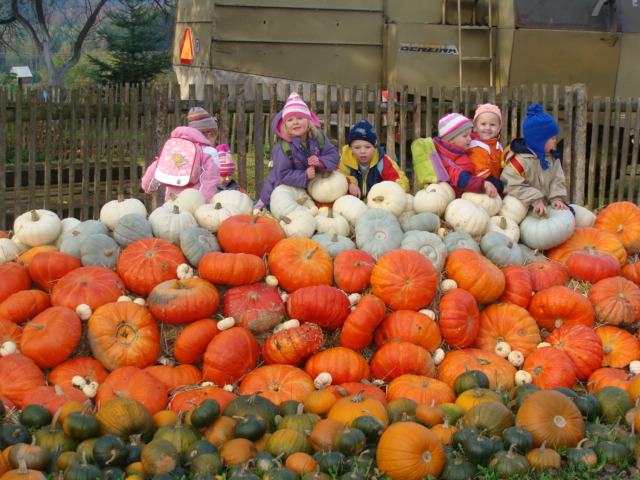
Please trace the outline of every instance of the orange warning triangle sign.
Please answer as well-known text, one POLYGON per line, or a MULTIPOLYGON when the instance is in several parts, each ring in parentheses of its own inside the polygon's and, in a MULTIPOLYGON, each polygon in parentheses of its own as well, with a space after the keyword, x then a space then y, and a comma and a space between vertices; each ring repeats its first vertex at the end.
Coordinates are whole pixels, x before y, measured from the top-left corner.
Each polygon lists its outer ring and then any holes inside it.
POLYGON ((180 62, 183 64, 190 64, 193 59, 193 51, 191 33, 190 28, 185 28, 182 44, 180 51, 180 62))

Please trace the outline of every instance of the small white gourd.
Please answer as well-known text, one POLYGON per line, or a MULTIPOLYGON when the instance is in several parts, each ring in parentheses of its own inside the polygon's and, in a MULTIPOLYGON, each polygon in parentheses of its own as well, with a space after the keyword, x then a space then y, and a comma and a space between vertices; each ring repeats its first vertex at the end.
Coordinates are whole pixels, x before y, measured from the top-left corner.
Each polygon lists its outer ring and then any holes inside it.
POLYGON ((0 356, 4 357, 17 352, 18 351, 17 346, 13 341, 4 341, 0 347, 0 356))
POLYGON ((507 358, 508 356, 512 351, 511 346, 507 342, 501 341, 502 342, 498 342, 494 348, 494 353, 504 358, 507 358))
POLYGON ((518 368, 522 366, 524 362, 524 356, 521 351, 513 350, 506 357, 509 362, 515 367, 518 368))
POLYGON ((132 302, 133 300, 132 298, 126 295, 122 295, 116 300, 119 302, 132 302))
POLYGON ((444 350, 441 348, 437 348, 433 353, 432 359, 435 365, 438 365, 444 360, 445 354, 444 350))
POLYGON ((227 317, 223 319, 219 321, 218 320, 217 326, 220 331, 226 330, 234 326, 235 324, 235 319, 232 317, 227 317))
POLYGON ((457 283, 455 280, 451 279, 444 279, 441 283, 441 287, 442 291, 446 292, 453 289, 457 288, 457 283))
POLYGON ((330 373, 326 372, 322 372, 316 376, 314 380, 314 386, 319 390, 327 387, 331 385, 333 381, 333 379, 330 373))
POLYGON ((299 327, 301 325, 300 324, 299 320, 295 319, 291 319, 277 325, 274 329, 273 333, 276 333, 282 330, 299 327))
POLYGON ((530 373, 524 370, 521 370, 517 371, 514 377, 515 382, 516 386, 521 386, 519 385, 527 384, 532 382, 532 377, 530 373))
POLYGON ((176 274, 179 280, 189 279, 194 277, 194 269, 189 265, 185 263, 179 265, 176 270, 176 274))
POLYGON ((362 298, 361 294, 355 293, 353 293, 347 296, 352 306, 356 305, 361 299, 362 298))
POLYGON ((631 374, 635 375, 640 374, 640 361, 636 360, 632 361, 631 361, 629 365, 629 370, 631 374))
POLYGON ((265 279, 265 283, 270 286, 275 287, 277 287, 279 283, 277 277, 276 277, 273 275, 267 275, 265 279))
POLYGON ((436 318, 436 315, 434 311, 430 309, 423 309, 419 310, 419 313, 426 315, 433 320, 437 319, 436 318))
POLYGON ((551 344, 547 342, 542 342, 538 344, 536 348, 540 348, 547 347, 551 346, 551 344))
POLYGON ((93 398, 97 395, 98 386, 97 382, 92 382, 88 384, 81 388, 82 392, 89 398, 93 398))
POLYGON ((79 304, 76 309, 76 313, 80 318, 82 320, 87 320, 91 317, 92 313, 92 310, 90 306, 86 304, 79 304))
POLYGON ((134 303, 138 304, 144 307, 146 307, 146 301, 144 298, 140 297, 135 299, 134 298, 133 303, 134 303))
POLYGON ((77 375, 73 377, 71 381, 72 385, 80 389, 81 389, 87 385, 86 379, 83 376, 77 375))
MULTIPOLYGON (((233 393, 235 389, 234 385, 232 384, 226 384, 223 386, 223 390, 233 393)), ((204 383, 203 384, 204 386, 204 383)))

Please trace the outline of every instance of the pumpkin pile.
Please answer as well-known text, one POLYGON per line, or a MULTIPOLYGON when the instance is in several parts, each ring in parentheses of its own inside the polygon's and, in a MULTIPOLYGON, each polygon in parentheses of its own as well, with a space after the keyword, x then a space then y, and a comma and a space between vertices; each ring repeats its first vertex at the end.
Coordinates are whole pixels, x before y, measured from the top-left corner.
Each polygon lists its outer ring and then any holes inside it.
POLYGON ((336 172, 314 179, 307 190, 279 185, 273 192, 270 212, 254 210, 250 196, 236 191, 219 192, 208 205, 198 190, 187 189, 148 215, 140 200, 119 198, 103 205, 99 220, 80 221, 43 210, 30 211, 16 218, 13 235, 0 238, 0 429, 0 480, 39 478, 58 471, 67 480, 196 476, 253 479, 385 478, 415 480, 427 477, 472 478, 483 468, 493 469, 500 478, 567 465, 587 469, 606 463, 628 465, 640 457, 640 445, 634 432, 640 428, 640 343, 636 332, 640 316, 640 208, 628 202, 614 202, 597 215, 574 204, 572 212, 550 210, 546 216, 530 215, 518 200, 466 193, 458 200, 446 183, 431 185, 411 196, 390 181, 373 186, 365 202, 346 194, 344 177, 336 172))

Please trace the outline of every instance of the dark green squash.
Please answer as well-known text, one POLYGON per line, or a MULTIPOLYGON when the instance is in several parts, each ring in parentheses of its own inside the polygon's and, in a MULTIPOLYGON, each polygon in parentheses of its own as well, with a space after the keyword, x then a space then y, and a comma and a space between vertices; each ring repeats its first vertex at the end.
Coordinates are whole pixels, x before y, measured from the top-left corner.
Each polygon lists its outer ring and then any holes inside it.
POLYGON ((189 468, 189 473, 196 476, 203 475, 219 475, 222 470, 222 461, 219 454, 217 453, 206 453, 199 455, 192 459, 189 468))
POLYGON ((173 444, 177 451, 181 454, 193 443, 203 438, 202 434, 195 426, 183 423, 182 414, 178 416, 177 424, 172 424, 164 425, 157 429, 153 436, 153 439, 163 439, 167 440, 173 444))
POLYGON ((493 468, 497 474, 498 478, 506 478, 514 476, 526 474, 531 468, 526 458, 522 455, 514 451, 511 447, 508 451, 502 451, 495 453, 489 462, 489 466, 493 468))
POLYGON ((333 451, 326 451, 322 450, 315 453, 312 457, 316 460, 319 471, 326 474, 337 475, 344 473, 344 469, 346 462, 346 457, 341 452, 333 451))
POLYGON ((249 413, 254 413, 264 418, 267 423, 267 432, 271 433, 276 430, 276 417, 279 413, 278 407, 270 400, 261 396, 256 393, 249 395, 241 395, 231 400, 225 407, 223 411, 223 415, 231 417, 238 416, 243 416, 249 413))
POLYGON ((480 435, 468 437, 463 445, 463 451, 466 457, 473 463, 479 465, 486 465, 489 461, 494 453, 494 445, 491 439, 485 435, 479 434, 480 435))
POLYGON ((304 408, 304 404, 296 400, 290 399, 282 402, 279 406, 279 413, 282 418, 288 415, 293 415, 298 413, 302 413, 302 409, 304 408))
POLYGON ((516 412, 520 407, 525 398, 530 394, 541 389, 539 387, 533 384, 526 383, 516 387, 512 395, 513 402, 516 412))
POLYGON ((304 404, 299 404, 298 409, 295 413, 284 416, 283 417, 278 424, 277 429, 289 428, 297 430, 304 433, 305 432, 313 430, 314 426, 322 419, 317 413, 304 413, 304 404))
POLYGON ((381 436, 385 429, 385 427, 381 420, 371 415, 363 415, 355 418, 352 422, 351 427, 361 430, 364 434, 368 442, 377 442, 381 436))
POLYGON ((113 466, 124 467, 126 463, 128 452, 125 444, 118 436, 111 434, 106 434, 97 439, 93 446, 93 461, 98 465, 102 467, 107 466, 113 466))
POLYGON ((94 437, 98 435, 100 427, 99 423, 95 416, 85 411, 75 411, 68 414, 64 419, 63 426, 65 433, 76 440, 82 440, 94 437))
POLYGON ((84 455, 88 463, 94 463, 93 452, 93 448, 95 444, 98 439, 97 437, 93 438, 87 439, 79 443, 76 449, 76 452, 81 455, 84 455))
POLYGON ((204 428, 212 424, 220 415, 221 410, 219 404, 215 399, 207 398, 194 408, 188 411, 187 418, 187 422, 197 428, 204 428))
POLYGON ((243 416, 238 416, 234 417, 237 421, 234 427, 234 430, 236 438, 244 438, 253 441, 255 441, 261 438, 265 435, 267 428, 267 423, 264 418, 254 413, 248 413, 243 416))
POLYGON ((603 440, 597 443, 594 449, 599 461, 608 464, 618 464, 624 461, 629 457, 631 452, 629 450, 625 445, 613 441, 603 440))
POLYGON ((298 474, 293 470, 285 466, 279 465, 274 468, 270 469, 262 475, 262 480, 299 480, 298 474))
POLYGON ((118 467, 113 467, 109 466, 104 468, 101 470, 102 474, 102 480, 122 480, 126 476, 124 471, 118 467))
POLYGON ((490 384, 488 376, 484 372, 476 370, 470 370, 466 367, 466 371, 458 376, 454 379, 453 388, 456 396, 460 395, 464 391, 472 389, 476 386, 482 388, 490 388, 490 384))
POLYGON ((525 454, 533 448, 533 437, 530 431, 523 427, 513 426, 515 427, 510 427, 505 430, 502 435, 502 441, 504 448, 508 450, 513 445, 516 452, 523 454, 525 454))
POLYGON ((63 477, 64 480, 95 480, 103 477, 101 470, 95 465, 90 464, 85 461, 70 465, 64 472, 63 477))
POLYGON ((275 457, 270 453, 264 450, 257 453, 253 458, 253 462, 255 467, 255 471, 262 474, 268 470, 277 466, 277 462, 275 461, 275 457))
POLYGON ((41 405, 31 404, 24 407, 20 414, 19 419, 20 424, 32 429, 36 429, 51 423, 53 416, 49 410, 41 405))
POLYGON ((558 391, 561 393, 573 399, 579 396, 576 392, 569 388, 565 387, 555 387, 552 389, 558 391))
POLYGON ((366 442, 366 437, 363 431, 356 428, 346 428, 336 432, 333 442, 333 448, 337 451, 342 453, 347 457, 356 455, 364 449, 366 442))
POLYGON ((449 480, 466 480, 473 479, 477 473, 477 466, 464 457, 458 452, 454 450, 452 458, 447 459, 440 476, 449 480))
POLYGON ((593 449, 583 447, 584 443, 589 442, 588 438, 584 438, 575 447, 567 449, 566 456, 570 465, 582 465, 588 467, 592 467, 598 464, 598 457, 596 453, 593 449))
POLYGON ((593 421, 601 416, 602 410, 599 402, 596 397, 590 394, 582 394, 572 399, 578 408, 585 419, 589 421, 593 421))
POLYGON ((217 447, 206 439, 202 439, 197 441, 192 444, 183 452, 182 457, 182 465, 189 466, 192 460, 199 455, 207 453, 218 453, 217 447))
POLYGON ((77 441, 65 432, 62 425, 58 423, 58 419, 62 411, 61 407, 53 417, 50 424, 39 428, 34 434, 35 440, 37 444, 50 451, 58 449, 62 451, 72 451, 76 449, 77 445, 77 441))
POLYGON ((514 415, 511 412, 504 404, 496 402, 484 402, 471 407, 462 418, 461 423, 462 427, 473 426, 486 433, 486 435, 500 435, 505 429, 514 425, 515 421, 514 415))
POLYGON ((396 398, 386 403, 385 406, 390 424, 402 421, 417 421, 415 412, 418 405, 414 400, 406 398, 396 398))
POLYGON ((8 425, 4 425, 0 433, 0 444, 3 448, 20 443, 30 444, 32 441, 32 436, 28 427, 18 424, 10 424, 8 425))
POLYGON ((634 407, 633 402, 630 396, 626 391, 619 387, 613 386, 606 386, 593 393, 594 396, 600 404, 602 409, 601 420, 604 423, 614 424, 620 419, 624 420, 626 412, 634 407))
POLYGON ((477 436, 480 432, 478 428, 472 426, 468 427, 464 427, 455 432, 452 438, 451 446, 455 450, 462 447, 465 441, 472 436, 477 436))

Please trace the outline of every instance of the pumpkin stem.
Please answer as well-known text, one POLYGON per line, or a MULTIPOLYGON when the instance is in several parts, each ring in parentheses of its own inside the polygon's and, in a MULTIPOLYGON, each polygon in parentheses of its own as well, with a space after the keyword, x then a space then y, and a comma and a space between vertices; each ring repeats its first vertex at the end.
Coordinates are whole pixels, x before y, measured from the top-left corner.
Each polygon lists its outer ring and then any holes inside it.
POLYGON ((377 202, 382 202, 384 200, 384 196, 377 196, 373 198, 372 201, 377 202))
POLYGON ((174 214, 178 214, 180 213, 180 209, 178 205, 173 205, 172 213, 174 214))
POLYGON ((352 396, 354 397, 350 400, 355 403, 359 403, 363 401, 362 396, 365 390, 363 389, 352 396))
POLYGON ((507 227, 507 221, 505 217, 500 217, 500 221, 499 225, 500 229, 505 230, 507 227))
POLYGON ((62 407, 59 407, 55 413, 52 419, 51 426, 51 430, 55 430, 59 418, 62 412, 62 407))
POLYGON ((314 248, 306 254, 305 255, 305 259, 310 260, 311 258, 318 249, 320 247, 316 247, 314 248))
POLYGON ((19 458, 18 461, 18 468, 17 475, 26 475, 30 472, 29 471, 26 464, 26 459, 24 458, 19 458))
POLYGON ((335 233, 334 233, 331 239, 331 243, 332 242, 334 243, 338 241, 338 235, 335 233))
POLYGON ((216 210, 222 209, 222 206, 220 202, 216 202, 215 206, 214 207, 215 211, 216 210))
POLYGON ((170 193, 170 198, 173 202, 174 201, 177 199, 178 195, 174 193, 170 193))
POLYGON ((258 214, 257 214, 253 216, 249 222, 249 224, 255 224, 259 216, 258 214))
POLYGON ((122 195, 121 193, 117 195, 117 200, 119 203, 124 202, 125 199, 123 193, 122 195))
POLYGON ((281 218, 280 216, 280 221, 281 221, 288 225, 292 222, 290 218, 286 216, 282 216, 281 218))
POLYGON ((299 403, 297 407, 296 414, 298 415, 302 415, 304 412, 304 403, 299 403))
POLYGON ((333 211, 333 209, 331 208, 328 209, 327 217, 330 218, 334 218, 333 211))
POLYGON ((35 222, 39 220, 39 216, 36 210, 31 210, 31 219, 34 223, 35 222))
POLYGON ((589 441, 589 438, 586 437, 579 441, 576 447, 576 449, 580 450, 580 449, 584 448, 581 446, 587 441, 589 441))
POLYGON ((309 199, 307 196, 306 196, 299 198, 297 201, 298 204, 301 205, 305 204, 309 199))

